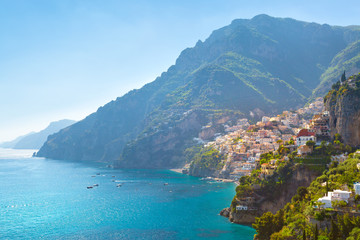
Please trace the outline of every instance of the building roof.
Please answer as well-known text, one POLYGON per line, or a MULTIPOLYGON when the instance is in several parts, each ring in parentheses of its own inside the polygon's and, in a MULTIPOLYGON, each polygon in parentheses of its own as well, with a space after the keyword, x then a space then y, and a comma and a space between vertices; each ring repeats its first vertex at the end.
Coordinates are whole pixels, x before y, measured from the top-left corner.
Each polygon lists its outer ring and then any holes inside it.
POLYGON ((315 136, 315 132, 311 132, 307 129, 301 129, 299 133, 298 132, 297 137, 300 137, 305 136, 303 137, 315 136))
POLYGON ((327 201, 331 201, 331 196, 326 196, 319 198, 318 201, 325 201, 323 200, 327 201))
POLYGON ((351 194, 351 192, 347 191, 337 190, 332 191, 335 193, 344 193, 351 194))

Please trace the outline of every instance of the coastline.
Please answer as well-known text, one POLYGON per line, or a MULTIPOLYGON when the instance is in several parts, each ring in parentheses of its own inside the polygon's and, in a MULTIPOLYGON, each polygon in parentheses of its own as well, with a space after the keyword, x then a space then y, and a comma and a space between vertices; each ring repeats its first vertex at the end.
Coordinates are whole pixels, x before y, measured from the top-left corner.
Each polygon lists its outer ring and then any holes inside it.
POLYGON ((168 169, 173 172, 180 173, 182 174, 182 169, 168 169))
MULTIPOLYGON (((215 181, 219 181, 229 183, 233 183, 237 185, 238 187, 239 183, 240 182, 231 179, 219 178, 210 178, 215 181)), ((182 169, 169 169, 170 171, 178 173, 183 174, 182 169)))

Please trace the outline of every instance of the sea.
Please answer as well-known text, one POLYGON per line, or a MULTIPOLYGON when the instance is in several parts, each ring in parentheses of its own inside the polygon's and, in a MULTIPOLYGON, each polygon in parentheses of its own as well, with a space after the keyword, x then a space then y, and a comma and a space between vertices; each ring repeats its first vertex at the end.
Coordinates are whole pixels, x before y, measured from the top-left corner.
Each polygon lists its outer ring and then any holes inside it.
POLYGON ((253 228, 231 223, 218 213, 230 204, 235 192, 235 183, 226 183, 201 180, 197 178, 165 170, 125 170, 108 168, 104 165, 30 157, 35 150, 22 150, 0 149, 0 239, 142 239, 166 240, 179 239, 226 239, 248 240, 253 239, 255 232, 253 228))

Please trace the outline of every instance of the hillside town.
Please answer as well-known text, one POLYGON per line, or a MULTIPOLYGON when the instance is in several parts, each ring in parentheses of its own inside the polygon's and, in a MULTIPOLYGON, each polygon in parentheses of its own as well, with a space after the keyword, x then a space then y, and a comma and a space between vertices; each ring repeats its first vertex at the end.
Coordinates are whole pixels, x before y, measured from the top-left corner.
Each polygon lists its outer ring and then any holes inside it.
POLYGON ((253 169, 260 168, 264 177, 272 174, 275 168, 275 162, 264 163, 259 167, 261 154, 269 152, 274 152, 278 150, 280 145, 285 145, 289 152, 297 151, 298 155, 305 155, 311 152, 311 148, 306 145, 307 141, 311 140, 319 144, 321 141, 329 139, 330 133, 328 123, 329 117, 329 113, 324 110, 323 98, 318 98, 306 107, 293 111, 285 111, 281 114, 271 117, 263 116, 261 121, 251 125, 247 119, 240 119, 235 126, 224 126, 227 134, 222 136, 217 136, 215 140, 205 144, 205 148, 210 146, 227 155, 226 161, 220 172, 220 176, 231 179, 236 180, 243 176, 250 175, 253 169))

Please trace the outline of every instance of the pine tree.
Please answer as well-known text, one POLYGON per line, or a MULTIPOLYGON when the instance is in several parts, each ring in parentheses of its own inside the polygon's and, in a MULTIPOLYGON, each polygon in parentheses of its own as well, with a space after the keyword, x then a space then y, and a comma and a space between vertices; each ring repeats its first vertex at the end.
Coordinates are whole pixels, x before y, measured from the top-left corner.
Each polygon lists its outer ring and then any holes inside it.
POLYGON ((336 224, 334 220, 331 220, 330 238, 332 240, 336 240, 340 237, 340 233, 338 225, 336 224))
POLYGON ((344 71, 341 77, 341 78, 340 82, 343 83, 346 81, 346 76, 345 71, 344 71))
POLYGON ((303 233, 303 240, 306 240, 306 230, 304 228, 303 233))
POLYGON ((318 226, 317 223, 315 227, 314 240, 318 240, 319 231, 318 230, 318 226))

